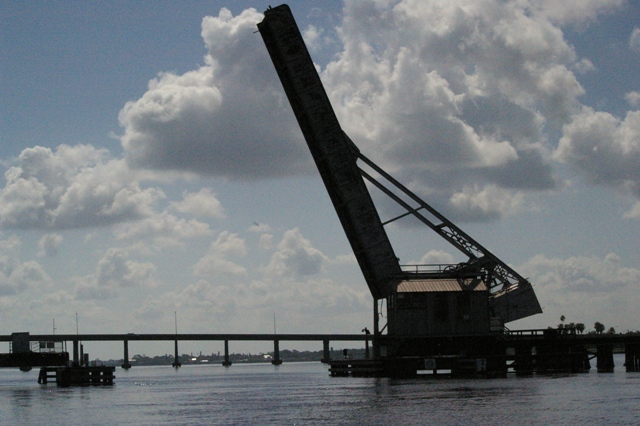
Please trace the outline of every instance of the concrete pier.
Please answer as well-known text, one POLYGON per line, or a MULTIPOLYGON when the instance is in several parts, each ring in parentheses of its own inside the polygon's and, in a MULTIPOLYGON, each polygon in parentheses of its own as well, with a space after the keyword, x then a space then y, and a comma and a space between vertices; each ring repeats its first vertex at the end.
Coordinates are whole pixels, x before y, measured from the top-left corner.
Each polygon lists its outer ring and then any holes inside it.
POLYGON ((123 364, 120 366, 124 369, 127 370, 131 368, 131 365, 129 359, 129 355, 128 340, 124 339, 124 355, 123 364))
POLYGON ((330 361, 331 359, 330 348, 330 344, 329 340, 323 340, 323 359, 322 361, 326 363, 330 361))
POLYGON ((275 339, 274 340, 274 356, 272 361, 270 362, 274 365, 281 365, 283 361, 280 359, 279 344, 279 340, 275 339))
POLYGON ((72 361, 74 366, 79 366, 80 364, 79 351, 79 340, 74 338, 73 343, 73 357, 72 361))
POLYGON ((222 364, 223 366, 228 367, 232 365, 232 362, 230 361, 229 354, 229 342, 230 341, 226 340, 224 342, 224 360, 222 364))
POLYGON ((179 356, 178 341, 177 339, 173 342, 175 343, 174 350, 174 361, 171 365, 175 368, 177 368, 181 367, 181 363, 179 361, 179 356))

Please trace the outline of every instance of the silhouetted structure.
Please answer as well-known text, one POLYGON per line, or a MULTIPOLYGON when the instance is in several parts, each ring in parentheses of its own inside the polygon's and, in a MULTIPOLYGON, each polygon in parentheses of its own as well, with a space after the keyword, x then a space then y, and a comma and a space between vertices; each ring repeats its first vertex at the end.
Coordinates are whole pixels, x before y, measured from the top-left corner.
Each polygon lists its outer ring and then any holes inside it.
POLYGON ((415 194, 363 155, 341 128, 288 5, 267 9, 264 19, 258 27, 292 108, 374 300, 374 351, 377 356, 397 357, 430 355, 429 339, 435 336, 473 336, 478 345, 455 345, 449 349, 456 353, 476 346, 480 352, 492 351, 493 338, 491 332, 501 332, 503 324, 542 312, 530 283, 415 194), (468 261, 453 265, 400 265, 383 226, 405 216, 413 216, 439 235, 468 257, 468 261), (382 223, 365 183, 365 179, 405 209, 406 213, 382 223), (382 328, 379 323, 379 310, 386 304, 387 324, 382 328))

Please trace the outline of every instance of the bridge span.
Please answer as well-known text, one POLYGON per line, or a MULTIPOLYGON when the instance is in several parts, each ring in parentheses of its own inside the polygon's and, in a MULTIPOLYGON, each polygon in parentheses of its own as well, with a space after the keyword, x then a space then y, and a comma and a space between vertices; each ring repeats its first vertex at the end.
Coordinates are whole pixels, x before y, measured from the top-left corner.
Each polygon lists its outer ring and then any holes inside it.
POLYGON ((224 358, 223 365, 227 366, 231 365, 229 358, 229 341, 272 341, 274 346, 274 354, 272 362, 275 366, 281 364, 279 345, 280 341, 315 341, 323 343, 323 360, 330 361, 330 341, 344 341, 365 342, 367 353, 371 336, 367 334, 259 334, 213 334, 179 333, 158 334, 148 333, 139 334, 135 333, 117 334, 48 334, 32 335, 25 333, 14 333, 10 335, 0 335, 0 342, 9 342, 15 344, 17 335, 21 335, 22 339, 28 334, 28 341, 33 342, 73 342, 73 363, 83 363, 82 346, 79 342, 101 342, 118 341, 123 342, 124 351, 123 356, 124 362, 122 367, 126 369, 130 368, 128 345, 130 341, 175 341, 175 358, 174 367, 179 367, 178 341, 224 341, 224 358))

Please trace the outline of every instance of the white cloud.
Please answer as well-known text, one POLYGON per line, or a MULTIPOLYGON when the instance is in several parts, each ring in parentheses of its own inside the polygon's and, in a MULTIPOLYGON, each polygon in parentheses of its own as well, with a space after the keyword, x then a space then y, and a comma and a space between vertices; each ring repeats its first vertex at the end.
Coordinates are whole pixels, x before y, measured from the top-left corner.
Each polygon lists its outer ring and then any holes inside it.
POLYGON ((629 219, 640 219, 640 201, 638 201, 634 203, 634 204, 629 210, 624 213, 623 217, 629 219))
POLYGON ((586 176, 589 181, 595 184, 612 186, 628 191, 636 197, 640 199, 640 111, 629 111, 624 119, 620 119, 606 112, 598 112, 585 107, 580 114, 575 117, 574 121, 564 127, 563 135, 557 150, 554 155, 557 160, 567 163, 580 173, 586 176))
POLYGON ((246 248, 245 241, 234 234, 223 231, 211 245, 207 254, 194 265, 193 269, 195 274, 201 276, 232 275, 246 275, 247 271, 245 267, 227 258, 230 256, 235 256, 242 257, 246 255, 246 248))
POLYGON ((341 28, 344 50, 335 61, 328 64, 322 74, 325 85, 346 131, 368 156, 422 195, 428 195, 431 203, 456 218, 485 219, 513 211, 514 202, 495 204, 492 209, 478 208, 471 212, 463 210, 469 203, 452 203, 473 184, 478 194, 496 189, 518 203, 528 191, 554 189, 559 185, 549 157, 550 144, 545 133, 569 121, 580 105, 577 99, 584 91, 571 69, 586 69, 589 61, 578 59, 557 25, 542 14, 531 15, 528 3, 483 1, 426 2, 408 1, 379 3, 346 2, 344 22, 341 28))
POLYGON ((54 257, 58 253, 60 245, 62 244, 63 238, 61 234, 56 233, 52 234, 46 234, 42 236, 38 243, 39 252, 39 256, 54 257))
POLYGON ((74 296, 75 300, 102 300, 115 299, 124 291, 143 288, 148 289, 157 287, 159 282, 155 265, 150 262, 140 262, 132 259, 131 250, 117 247, 112 247, 107 250, 97 262, 94 274, 83 277, 72 277, 71 281, 75 283, 74 296))
POLYGON ((186 239, 205 237, 212 234, 208 224, 194 219, 187 220, 173 215, 166 212, 163 212, 135 222, 119 224, 114 231, 118 239, 123 240, 152 240, 157 248, 161 248, 171 246, 179 246, 184 244, 182 241, 186 239))
POLYGON ((639 52, 640 52, 640 28, 636 27, 635 27, 632 32, 629 39, 629 48, 634 51, 639 52))
POLYGON ((52 283, 51 279, 38 262, 34 261, 24 261, 20 260, 19 253, 21 245, 20 241, 17 237, 13 236, 7 239, 0 239, 0 297, 7 296, 12 296, 23 292, 30 288, 42 289, 52 283))
POLYGON ((179 202, 172 202, 171 204, 174 209, 182 213, 189 213, 200 217, 225 218, 224 210, 220 202, 210 188, 203 188, 197 193, 183 192, 183 201, 179 202))
POLYGON ((640 107, 640 92, 636 91, 632 91, 625 94, 625 98, 631 107, 640 107))
POLYGON ((101 287, 118 288, 153 287, 157 285, 156 273, 156 269, 153 264, 146 262, 139 262, 128 259, 129 254, 126 250, 118 248, 110 248, 99 261, 96 268, 96 284, 101 287))
POLYGON ((273 248, 273 242, 274 236, 271 234, 263 234, 260 236, 260 240, 259 244, 261 248, 266 249, 268 250, 273 248))
POLYGON ((567 316, 568 321, 585 323, 588 327, 596 321, 602 322, 609 326, 614 326, 622 331, 629 329, 635 330, 638 326, 632 322, 635 317, 637 294, 640 289, 640 270, 624 266, 619 256, 612 253, 601 258, 590 256, 577 256, 564 259, 547 257, 540 254, 518 268, 520 273, 530 278, 543 307, 544 316, 537 321, 547 318, 548 323, 544 326, 555 326, 561 314, 567 316))
POLYGON ((23 150, 17 160, 17 165, 8 169, 5 174, 6 185, 0 191, 0 225, 6 228, 30 228, 59 229, 76 228, 105 225, 142 218, 151 214, 153 205, 164 196, 162 192, 154 188, 142 189, 123 161, 112 159, 106 150, 94 148, 88 145, 79 145, 73 146, 61 145, 55 150, 38 146, 23 150))
MULTIPOLYGON (((585 93, 572 69, 581 74, 595 69, 588 58, 577 58, 573 48, 564 37, 562 25, 583 25, 622 5, 622 0, 552 2, 515 1, 506 3, 495 0, 435 2, 405 0, 378 2, 346 1, 340 35, 344 47, 322 71, 322 79, 344 128, 365 153, 421 195, 429 195, 432 204, 455 219, 486 220, 521 209, 526 193, 561 187, 549 154, 556 148, 550 135, 558 131, 581 111, 578 97, 585 93), (486 194, 500 194, 503 203, 486 202, 486 194)), ((251 179, 308 172, 309 157, 267 53, 254 28, 263 16, 251 8, 236 16, 223 8, 217 16, 204 18, 201 32, 208 50, 204 66, 181 75, 163 73, 150 82, 148 91, 140 99, 127 103, 119 115, 124 132, 121 138, 128 163, 138 167, 177 171, 237 179, 251 179)), ((322 29, 309 25, 304 34, 311 49, 322 37, 322 29)), ((188 208, 186 200, 175 208, 188 208)))
POLYGON ((560 24, 583 24, 596 19, 598 15, 612 11, 624 4, 626 0, 566 0, 562 1, 548 0, 518 0, 517 2, 525 8, 531 11, 536 15, 560 24))
POLYGON ((467 213, 470 220, 474 217, 497 217, 503 214, 513 214, 518 212, 522 209, 524 202, 522 193, 517 193, 513 194, 501 188, 492 185, 483 187, 481 190, 469 186, 464 188, 463 191, 454 194, 451 198, 451 203, 458 211, 467 213))
POLYGON ((311 242, 303 237, 297 228, 285 232, 282 240, 277 247, 277 252, 273 254, 267 268, 267 275, 294 277, 303 277, 320 273, 323 267, 329 260, 322 252, 312 246, 311 242))
POLYGON ((9 295, 19 293, 26 290, 27 288, 48 286, 52 283, 51 279, 38 262, 34 261, 26 261, 19 263, 9 270, 0 272, 0 295, 9 295))
POLYGON ((182 75, 163 73, 150 82, 148 91, 140 99, 127 103, 120 113, 119 120, 125 132, 121 139, 129 163, 137 167, 170 170, 241 179, 250 179, 302 172, 309 158, 302 155, 305 149, 285 98, 255 26, 263 17, 253 9, 248 9, 234 17, 227 9, 222 9, 217 17, 204 17, 202 24, 202 35, 208 50, 206 65, 182 75))
POLYGON ((431 250, 425 254, 417 263, 423 265, 436 265, 440 264, 447 265, 454 263, 454 257, 449 253, 439 250, 431 250))

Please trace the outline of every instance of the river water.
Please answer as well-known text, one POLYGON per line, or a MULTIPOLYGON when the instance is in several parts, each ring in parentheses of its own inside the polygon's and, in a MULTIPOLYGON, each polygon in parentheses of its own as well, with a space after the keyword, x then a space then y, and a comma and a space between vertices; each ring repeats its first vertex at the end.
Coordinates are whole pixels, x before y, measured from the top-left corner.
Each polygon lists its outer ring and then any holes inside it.
POLYGON ((4 425, 364 425, 640 425, 640 373, 625 373, 622 358, 616 355, 616 372, 608 374, 592 372, 586 374, 520 378, 513 376, 502 379, 390 379, 330 377, 326 365, 318 363, 286 363, 276 367, 269 364, 243 364, 225 368, 219 365, 184 366, 176 370, 171 367, 135 367, 128 371, 117 368, 115 386, 58 388, 55 384, 37 385, 37 368, 26 374, 16 370, 0 370, 0 423, 4 425))

